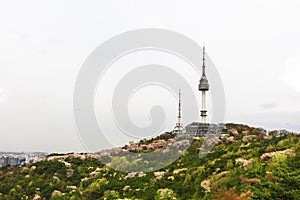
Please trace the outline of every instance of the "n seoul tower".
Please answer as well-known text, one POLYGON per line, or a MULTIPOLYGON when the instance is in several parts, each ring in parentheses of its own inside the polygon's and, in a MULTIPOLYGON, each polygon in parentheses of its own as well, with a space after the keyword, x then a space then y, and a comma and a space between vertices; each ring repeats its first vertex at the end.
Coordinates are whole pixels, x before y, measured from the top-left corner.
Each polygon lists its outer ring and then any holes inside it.
POLYGON ((205 48, 203 45, 203 61, 202 70, 202 74, 201 78, 199 82, 199 91, 203 92, 202 93, 202 108, 200 112, 201 112, 201 121, 202 123, 206 123, 207 110, 206 109, 206 91, 210 90, 209 89, 209 86, 208 81, 206 77, 205 66, 205 48))

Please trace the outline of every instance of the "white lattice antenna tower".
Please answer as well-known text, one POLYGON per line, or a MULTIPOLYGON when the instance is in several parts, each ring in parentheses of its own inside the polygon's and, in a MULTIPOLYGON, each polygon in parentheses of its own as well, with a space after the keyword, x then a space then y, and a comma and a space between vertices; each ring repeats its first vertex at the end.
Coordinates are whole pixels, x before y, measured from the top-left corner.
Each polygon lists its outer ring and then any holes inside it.
POLYGON ((176 125, 174 129, 174 132, 181 133, 182 133, 183 129, 182 121, 181 108, 181 91, 179 88, 179 97, 178 108, 178 112, 177 121, 176 125))

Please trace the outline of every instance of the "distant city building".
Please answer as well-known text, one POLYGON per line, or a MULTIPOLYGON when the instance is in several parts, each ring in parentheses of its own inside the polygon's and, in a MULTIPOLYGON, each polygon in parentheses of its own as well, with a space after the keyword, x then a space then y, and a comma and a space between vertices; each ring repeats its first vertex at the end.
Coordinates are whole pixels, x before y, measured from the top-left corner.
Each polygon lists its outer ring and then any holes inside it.
POLYGON ((0 166, 13 165, 25 164, 26 159, 22 157, 11 157, 4 156, 0 157, 0 166))
POLYGON ((31 162, 35 162, 40 160, 44 158, 48 154, 39 152, 35 153, 28 153, 20 152, 22 153, 16 152, 0 152, 0 167, 3 167, 9 165, 13 166, 16 165, 22 165, 31 162))

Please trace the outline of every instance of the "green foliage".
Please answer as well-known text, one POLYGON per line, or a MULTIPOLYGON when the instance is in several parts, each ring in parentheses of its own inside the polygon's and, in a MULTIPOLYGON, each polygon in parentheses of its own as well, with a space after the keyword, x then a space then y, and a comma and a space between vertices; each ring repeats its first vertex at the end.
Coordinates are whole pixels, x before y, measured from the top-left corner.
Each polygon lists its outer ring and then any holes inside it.
POLYGON ((104 192, 104 198, 107 200, 113 200, 119 198, 119 193, 116 191, 112 190, 108 190, 104 192))
POLYGON ((173 190, 166 188, 162 189, 157 190, 157 193, 155 197, 155 200, 174 200, 176 199, 176 195, 175 195, 173 190))
MULTIPOLYGON (((288 135, 263 139, 263 135, 256 129, 243 125, 229 124, 228 129, 236 129, 240 135, 234 137, 237 141, 230 143, 217 144, 206 156, 200 159, 199 150, 205 139, 195 140, 178 160, 161 170, 165 174, 159 178, 155 176, 153 172, 127 177, 128 173, 111 169, 102 164, 99 160, 91 158, 84 159, 76 158, 67 158, 63 160, 43 161, 22 166, 12 167, 8 166, 0 169, 0 199, 32 199, 36 194, 45 199, 59 200, 70 199, 126 199, 235 199, 300 199, 300 141, 298 135, 288 135), (248 142, 242 142, 243 133, 258 135, 259 139, 248 142), (270 159, 264 160, 260 158, 264 153, 274 153, 274 156, 270 159), (210 183, 209 187, 210 191, 200 185, 204 181, 210 183), (289 148, 292 154, 275 153, 289 148), (236 159, 243 160, 246 164, 239 163, 236 159)), ((146 159, 154 161, 143 165, 143 160, 127 159, 121 156, 112 158, 110 165, 114 168, 121 170, 133 168, 141 165, 141 169, 159 164, 161 157, 152 158, 150 153, 146 159)), ((140 143, 148 144, 157 139, 168 139, 175 136, 171 133, 167 133, 151 140, 141 140, 140 143)))

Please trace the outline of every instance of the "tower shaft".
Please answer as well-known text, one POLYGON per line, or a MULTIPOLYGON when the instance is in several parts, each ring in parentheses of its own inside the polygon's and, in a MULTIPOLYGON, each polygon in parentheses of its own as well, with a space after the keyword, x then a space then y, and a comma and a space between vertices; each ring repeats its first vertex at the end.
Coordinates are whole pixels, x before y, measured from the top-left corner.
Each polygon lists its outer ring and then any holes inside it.
POLYGON ((202 102, 201 117, 201 121, 202 123, 206 123, 207 110, 206 109, 206 91, 202 91, 202 102))

